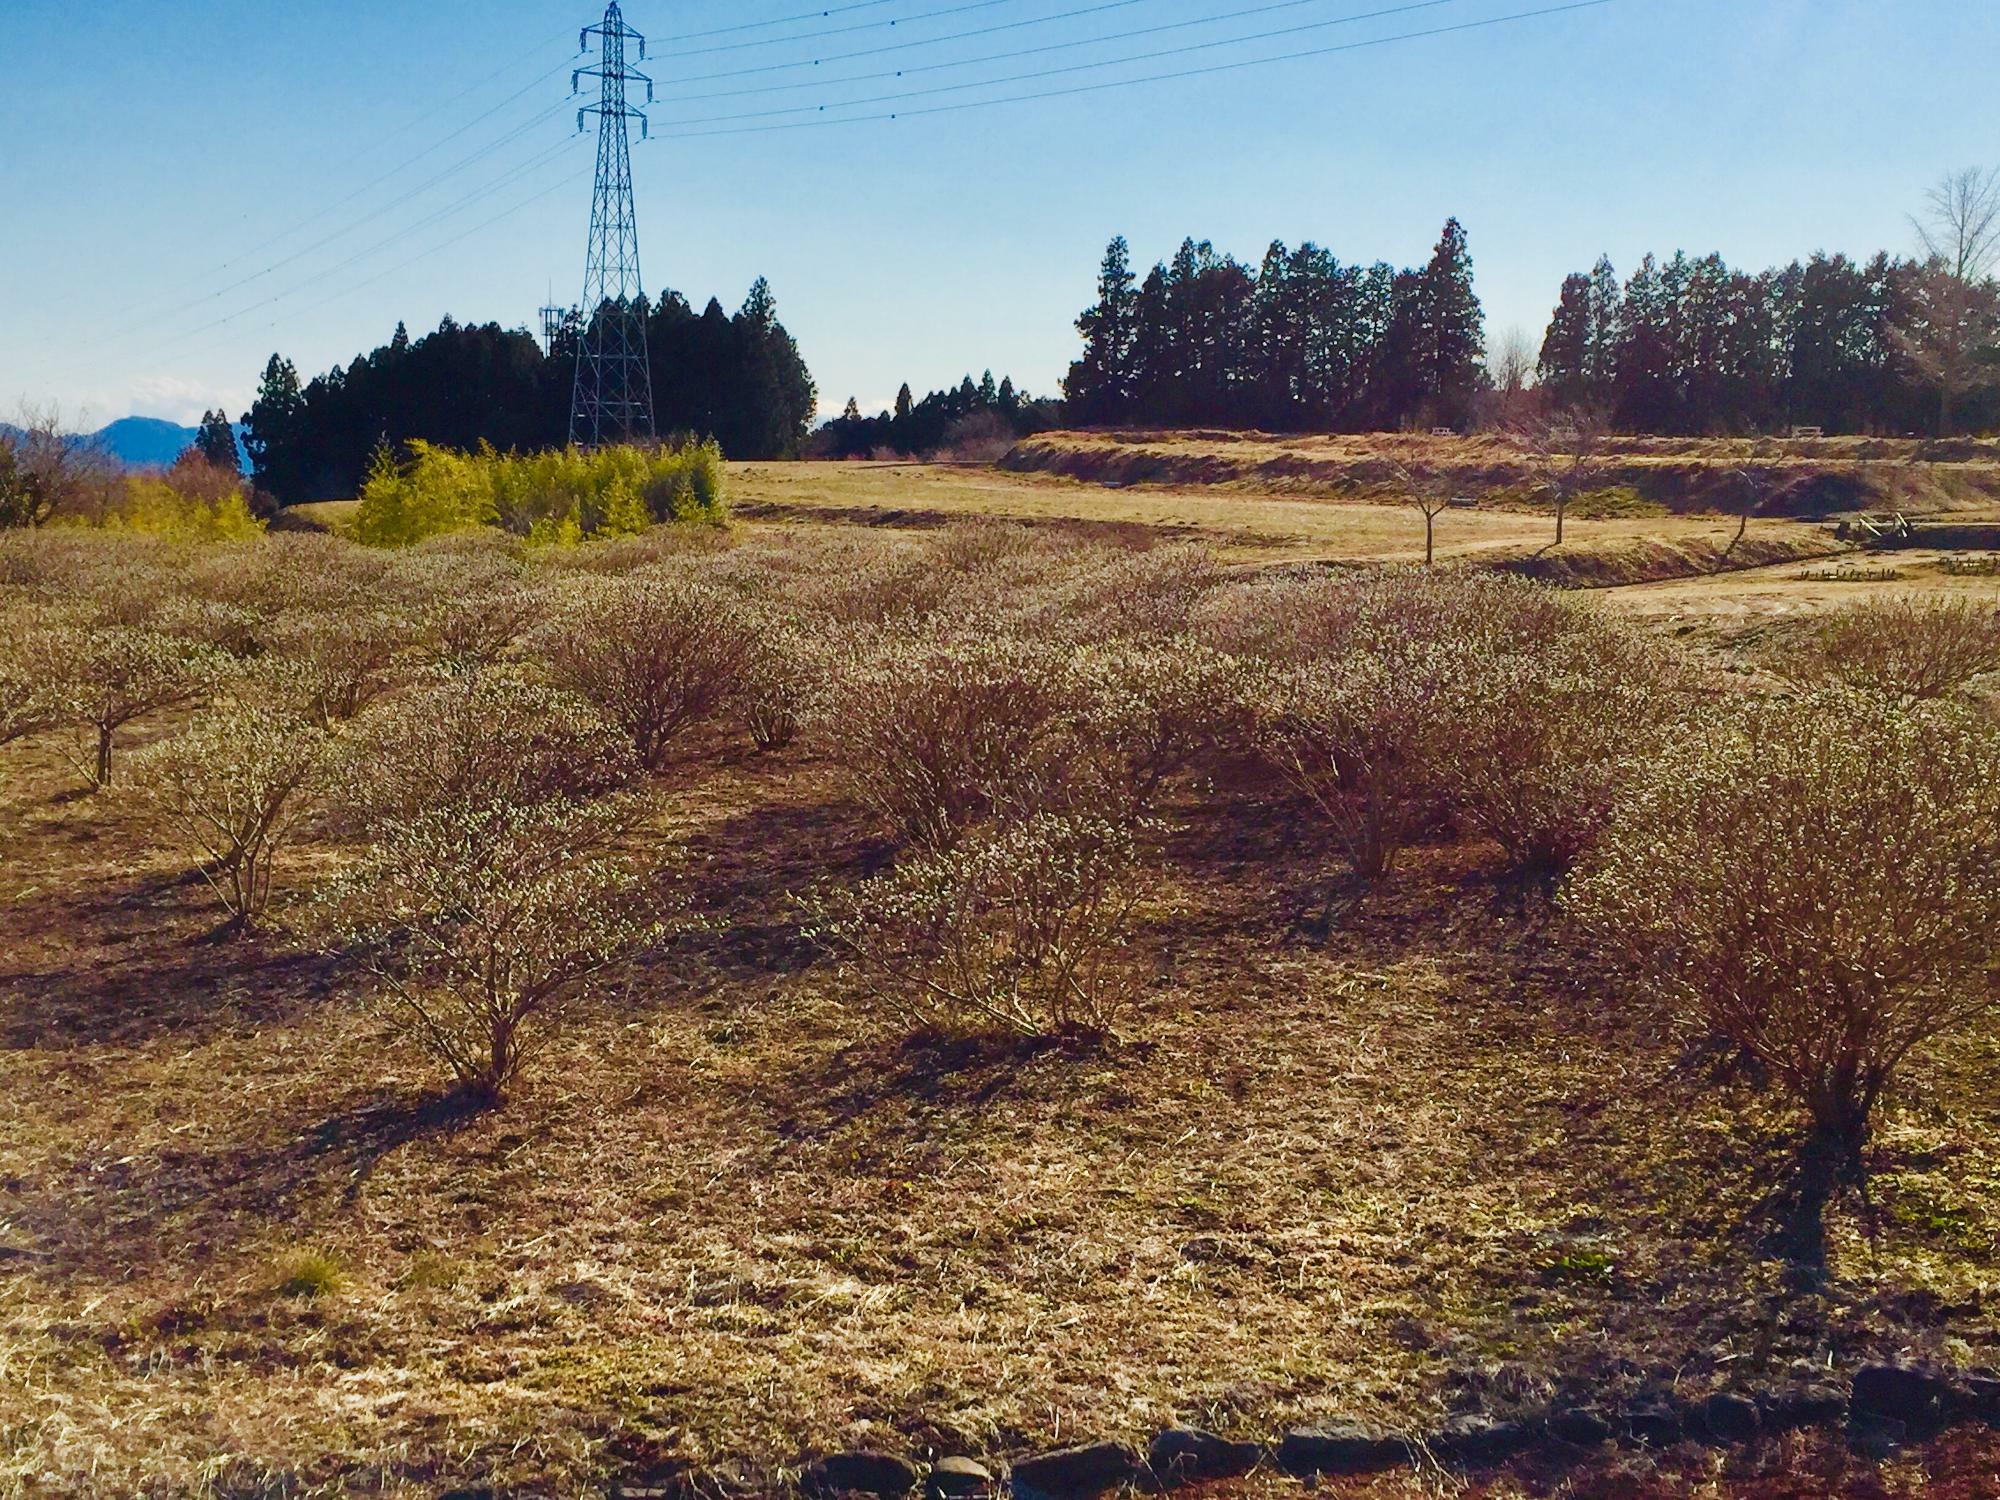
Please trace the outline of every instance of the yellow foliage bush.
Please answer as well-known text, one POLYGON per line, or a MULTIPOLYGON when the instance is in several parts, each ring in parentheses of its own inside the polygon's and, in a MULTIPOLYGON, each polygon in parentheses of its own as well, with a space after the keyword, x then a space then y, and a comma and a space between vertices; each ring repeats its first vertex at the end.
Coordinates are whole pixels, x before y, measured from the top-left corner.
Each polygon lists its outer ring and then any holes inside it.
POLYGON ((211 495, 185 492, 161 476, 137 475, 126 478, 120 491, 110 495, 97 523, 104 529, 148 535, 176 541, 220 542, 253 539, 264 534, 265 524, 251 513, 245 494, 239 487, 211 495))
POLYGON ((724 514, 721 450, 711 441, 688 441, 652 449, 625 446, 588 451, 571 449, 523 455, 498 453, 487 445, 467 454, 412 440, 406 461, 398 463, 386 450, 378 456, 362 494, 354 531, 360 540, 373 545, 405 545, 435 536, 495 525, 538 545, 567 545, 589 538, 637 535, 656 522, 720 521, 724 514))

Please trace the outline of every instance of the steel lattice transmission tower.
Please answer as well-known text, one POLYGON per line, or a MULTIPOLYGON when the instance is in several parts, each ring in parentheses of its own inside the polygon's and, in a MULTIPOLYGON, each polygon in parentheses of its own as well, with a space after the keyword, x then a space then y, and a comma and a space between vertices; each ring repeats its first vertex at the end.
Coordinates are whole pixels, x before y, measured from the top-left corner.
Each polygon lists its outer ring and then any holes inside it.
POLYGON ((612 442, 650 442, 654 437, 654 414, 632 181, 630 125, 635 118, 645 139, 648 124, 643 109, 632 104, 628 92, 632 84, 644 84, 647 104, 654 102, 652 80, 626 64, 628 45, 636 43, 638 60, 645 61, 645 37, 625 24, 618 1, 612 0, 600 25, 583 30, 580 46, 587 52, 594 36, 601 47, 598 64, 573 74, 573 91, 586 76, 600 80, 599 102, 578 111, 578 130, 592 113, 598 117, 598 156, 570 433, 571 444, 593 447, 612 442))

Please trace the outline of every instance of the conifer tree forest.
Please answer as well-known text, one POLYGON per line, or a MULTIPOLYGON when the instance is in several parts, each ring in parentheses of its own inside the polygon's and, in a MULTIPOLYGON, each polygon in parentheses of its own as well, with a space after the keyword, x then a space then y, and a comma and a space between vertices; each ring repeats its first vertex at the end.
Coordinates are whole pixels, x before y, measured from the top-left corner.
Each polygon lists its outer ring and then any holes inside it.
POLYGON ((988 369, 977 382, 968 373, 957 386, 934 391, 917 400, 907 382, 900 387, 893 410, 867 417, 851 397, 841 416, 828 422, 813 438, 810 456, 841 459, 891 454, 903 456, 931 455, 995 440, 1001 443, 1058 425, 1065 416, 1060 402, 1020 392, 1010 376, 997 381, 988 369))
POLYGON ((1814 426, 1829 432, 1940 435, 1991 430, 2000 420, 2000 295, 1990 282, 1933 262, 1820 255, 1754 274, 1732 268, 1718 254, 1695 258, 1679 252, 1665 261, 1648 254, 1622 284, 1608 258, 1566 278, 1540 353, 1539 379, 1549 401, 1596 408, 1623 430, 1667 434, 1745 434, 1814 426))
POLYGON ((1255 269, 1201 241, 1185 240, 1173 257, 1137 279, 1125 238, 1112 240, 1100 269, 1097 302, 1077 320, 1086 347, 1065 381, 1066 417, 1072 424, 1229 425, 1281 430, 1363 430, 1471 423, 1484 389, 1485 318, 1472 284, 1473 267, 1465 232, 1455 218, 1447 223, 1430 261, 1421 269, 1348 265, 1310 241, 1293 250, 1275 241, 1255 269))
MULTIPOLYGON (((567 434, 581 316, 572 313, 546 354, 532 334, 495 325, 463 326, 448 317, 433 334, 413 340, 400 324, 389 344, 303 384, 293 362, 274 354, 263 374, 256 403, 245 419, 245 445, 258 487, 285 505, 357 494, 377 449, 417 440, 465 450, 485 442, 500 450, 534 451, 562 446, 567 434)), ((732 459, 795 457, 811 424, 817 393, 796 344, 779 320, 769 286, 760 278, 734 317, 712 299, 698 316, 678 293, 667 291, 648 310, 648 341, 658 431, 713 437, 732 459)))
MULTIPOLYGON (((2000 289, 1989 275, 1936 255, 1920 260, 1823 254, 1755 274, 1732 268, 1719 255, 1647 257, 1622 282, 1608 259, 1565 280, 1539 353, 1540 404, 1591 409, 1619 431, 1673 435, 1756 434, 1814 426, 1831 433, 1948 435, 2000 427, 2000 289)), ((1317 245, 1273 243, 1256 269, 1193 239, 1139 280, 1123 237, 1111 242, 1099 273, 1097 300, 1076 322, 1085 346, 1064 383, 1070 425, 1244 426, 1279 431, 1363 431, 1474 425, 1487 411, 1484 322, 1465 233, 1453 219, 1422 270, 1344 264, 1317 245)))

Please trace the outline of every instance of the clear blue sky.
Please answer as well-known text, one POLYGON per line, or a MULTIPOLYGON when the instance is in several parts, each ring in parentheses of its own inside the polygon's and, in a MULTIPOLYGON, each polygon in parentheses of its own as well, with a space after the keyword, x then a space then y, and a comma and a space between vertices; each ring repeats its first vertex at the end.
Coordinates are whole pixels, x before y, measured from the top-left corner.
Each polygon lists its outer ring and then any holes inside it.
MULTIPOLYGON (((1451 213, 1467 225, 1491 328, 1541 328, 1564 273, 1607 251, 1623 272, 1646 250, 1716 251, 1752 268, 1823 250, 1908 249, 1907 215, 1941 171, 2000 161, 2000 5, 1987 0, 1615 0, 1593 9, 1312 58, 1303 51, 1506 15, 1551 0, 1458 0, 1279 38, 852 111, 956 103, 1268 56, 1270 66, 884 122, 689 136, 795 119, 683 122, 1092 63, 1384 9, 1408 0, 1302 0, 1254 17, 841 86, 832 79, 1045 47, 1253 8, 1258 0, 878 0, 827 18, 687 40, 687 34, 799 14, 816 0, 629 0, 628 21, 657 38, 655 139, 635 156, 647 283, 736 307, 754 276, 767 275, 833 414, 850 393, 872 410, 907 379, 919 392, 987 367, 1049 393, 1066 367, 1105 241, 1124 232, 1143 266, 1192 233, 1254 262, 1271 238, 1317 240, 1348 260, 1420 261, 1451 213), (876 57, 694 82, 703 76, 891 45, 876 57), (1015 22, 1036 23, 930 46, 927 39, 1015 22), (793 92, 686 98, 805 81, 793 92)), ((383 341, 399 318, 421 333, 445 315, 526 327, 549 295, 572 302, 581 283, 590 155, 565 107, 568 59, 593 7, 536 0, 409 4, 406 0, 3 0, 0 19, 0 407, 55 399, 79 426, 134 413, 188 420, 215 402, 239 413, 274 348, 312 374, 383 341)))

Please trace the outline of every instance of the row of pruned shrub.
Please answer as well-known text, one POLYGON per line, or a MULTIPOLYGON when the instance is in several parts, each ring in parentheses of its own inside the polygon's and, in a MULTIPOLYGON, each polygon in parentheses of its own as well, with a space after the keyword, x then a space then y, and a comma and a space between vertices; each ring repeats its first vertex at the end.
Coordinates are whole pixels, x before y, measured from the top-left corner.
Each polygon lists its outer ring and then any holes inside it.
POLYGON ((1986 666, 1991 620, 1962 605, 1894 605, 1824 623, 1788 662, 1795 689, 1753 692, 1658 637, 1534 584, 1472 573, 1414 570, 1229 579, 1197 548, 1130 551, 985 524, 872 551, 847 538, 717 545, 657 535, 537 557, 489 538, 450 539, 392 555, 309 538, 192 553, 44 537, 0 548, 9 647, 0 667, 0 734, 58 730, 93 784, 109 782, 120 728, 169 709, 193 718, 138 757, 130 793, 196 854, 233 921, 253 922, 271 899, 273 855, 300 828, 352 844, 353 875, 320 892, 300 921, 364 963, 464 1084, 497 1095, 552 1012, 675 922, 642 792, 700 732, 731 722, 760 750, 802 742, 876 820, 894 858, 872 878, 802 892, 808 928, 915 1024, 1095 1036, 1112 1033, 1150 977, 1142 935, 1160 895, 1162 835, 1201 785, 1256 755, 1292 793, 1324 852, 1322 879, 1366 891, 1425 830, 1452 826, 1490 839, 1509 873, 1551 892, 1666 1023, 1726 1040, 1792 1093, 1811 1127, 1801 1225, 1859 1164, 1876 1106, 1913 1050, 1991 1010, 2000 902, 2000 765, 1994 719, 1960 693, 1986 666))

